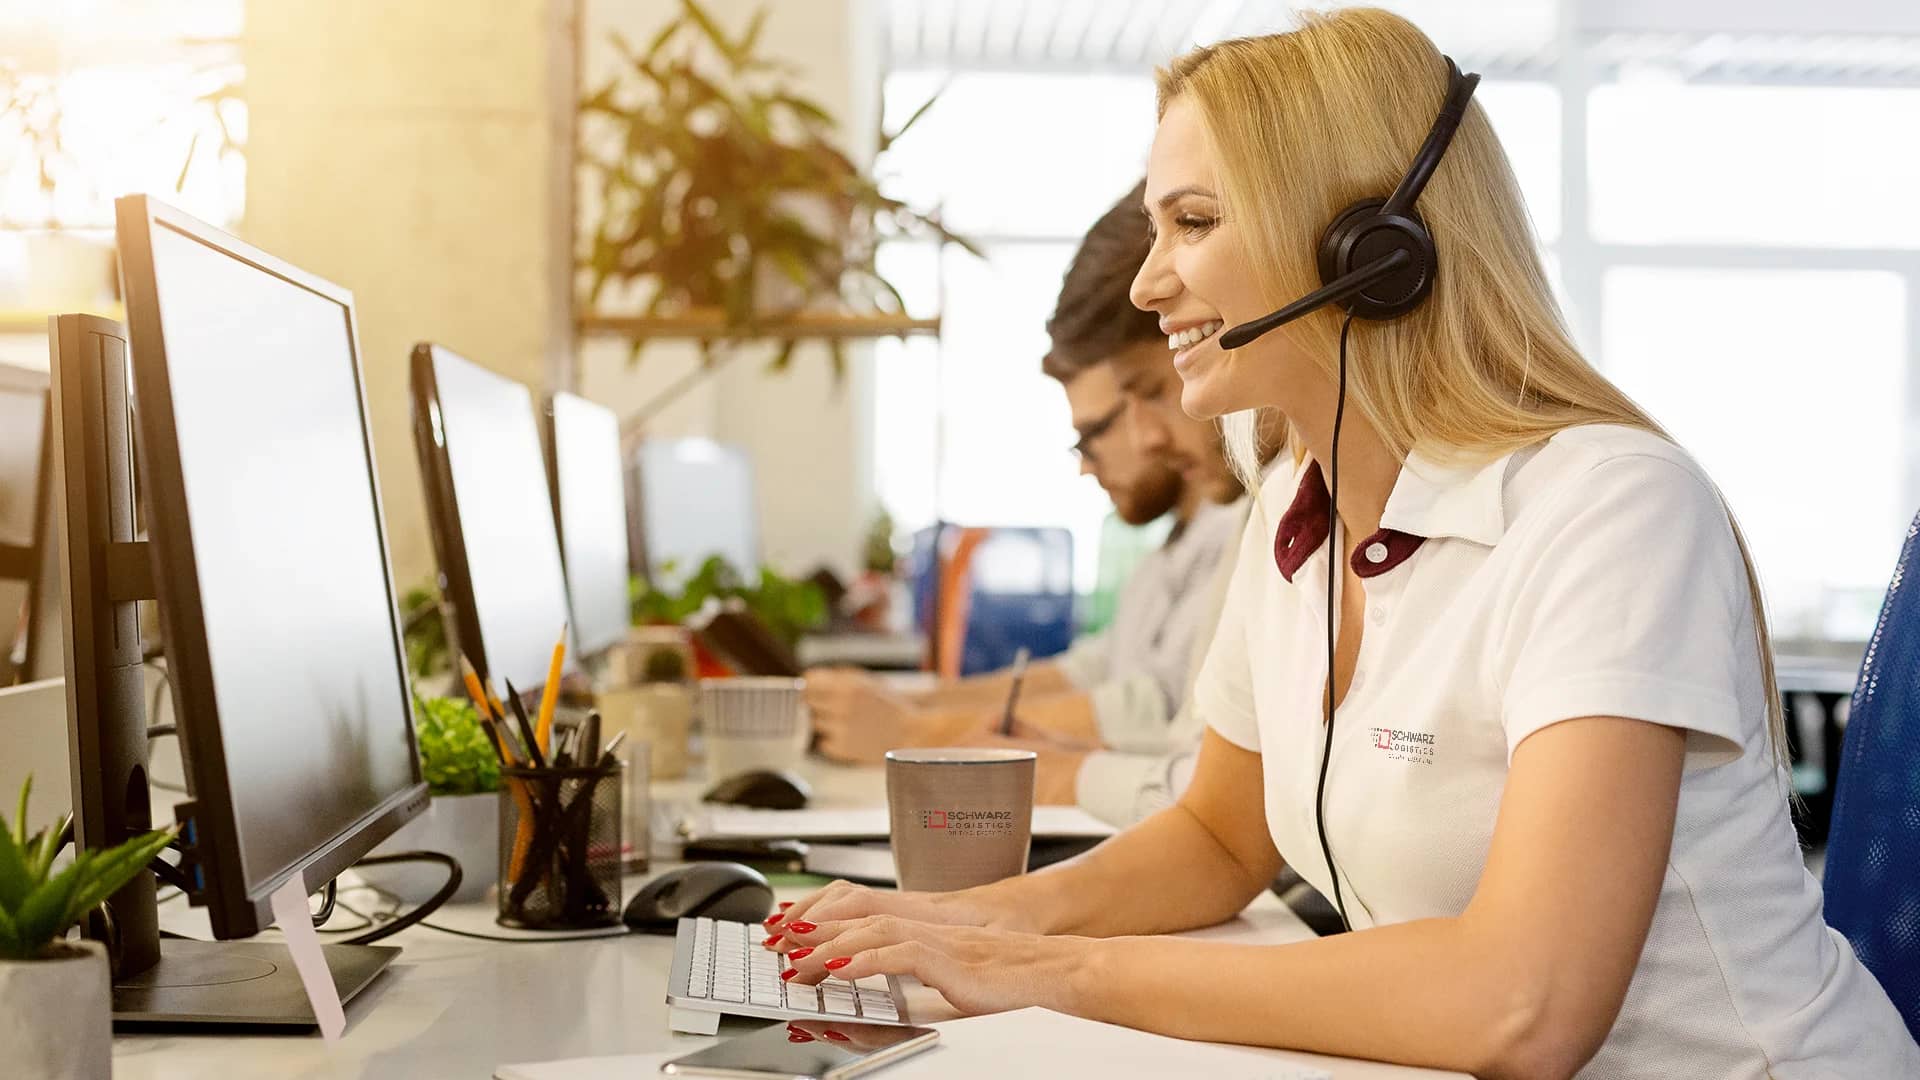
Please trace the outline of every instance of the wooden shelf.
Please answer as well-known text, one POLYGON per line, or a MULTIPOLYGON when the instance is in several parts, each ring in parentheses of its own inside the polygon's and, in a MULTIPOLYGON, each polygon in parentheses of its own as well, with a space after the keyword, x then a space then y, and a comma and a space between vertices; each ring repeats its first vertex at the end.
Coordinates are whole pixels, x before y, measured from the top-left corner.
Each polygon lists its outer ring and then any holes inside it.
POLYGON ((851 339, 940 334, 940 318, 922 319, 890 314, 799 313, 779 319, 753 323, 743 327, 729 327, 720 309, 699 309, 672 316, 615 316, 590 313, 579 316, 576 326, 584 336, 609 336, 630 339, 654 338, 731 339, 851 339))

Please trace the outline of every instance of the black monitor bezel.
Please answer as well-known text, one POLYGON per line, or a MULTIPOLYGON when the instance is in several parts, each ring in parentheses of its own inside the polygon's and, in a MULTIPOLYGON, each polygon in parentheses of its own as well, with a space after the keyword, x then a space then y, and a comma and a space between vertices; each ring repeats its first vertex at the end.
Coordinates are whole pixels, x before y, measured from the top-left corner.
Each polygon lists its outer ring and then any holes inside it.
POLYGON ((413 689, 406 658, 380 485, 375 464, 357 317, 350 291, 283 261, 177 209, 141 194, 116 199, 116 228, 126 302, 139 437, 138 476, 147 500, 149 541, 182 757, 191 794, 192 843, 207 870, 201 896, 207 904, 214 934, 221 939, 250 936, 274 923, 271 896, 297 873, 308 892, 317 891, 426 807, 429 793, 420 766, 411 713, 413 689), (163 227, 338 304, 345 313, 375 525, 382 555, 395 666, 409 713, 402 719, 413 756, 413 782, 251 890, 245 881, 204 624, 204 617, 174 414, 163 324, 156 293, 152 234, 163 227))
MULTIPOLYGON (((566 563, 567 549, 564 503, 561 492, 559 422, 555 407, 557 401, 564 397, 575 403, 601 412, 617 420, 617 415, 612 410, 579 395, 557 390, 547 395, 543 404, 541 432, 556 533, 567 587, 567 602, 572 619, 571 632, 583 656, 590 657, 606 652, 626 640, 626 629, 602 642, 582 639, 580 614, 574 607, 574 586, 573 571, 566 563)), ((631 508, 627 503, 628 486, 624 458, 616 444, 616 463, 622 478, 622 503, 623 539, 629 547, 627 560, 630 572, 633 559, 631 548, 631 508)))

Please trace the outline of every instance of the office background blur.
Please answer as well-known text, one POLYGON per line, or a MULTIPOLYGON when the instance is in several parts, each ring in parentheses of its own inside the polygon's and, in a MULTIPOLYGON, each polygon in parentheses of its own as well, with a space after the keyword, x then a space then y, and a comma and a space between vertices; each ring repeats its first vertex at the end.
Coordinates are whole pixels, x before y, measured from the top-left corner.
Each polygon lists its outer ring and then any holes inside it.
MULTIPOLYGON (((588 317, 574 255, 597 210, 595 188, 581 179, 579 99, 623 63, 613 35, 642 43, 679 10, 678 0, 208 0, 0 2, 0 362, 45 368, 44 315, 67 310, 112 311, 112 198, 147 190, 354 290, 397 579, 428 578, 433 562, 407 424, 406 353, 413 341, 434 339, 532 386, 573 389, 631 416, 671 388, 686 388, 646 422, 648 435, 703 435, 745 446, 758 474, 763 554, 782 569, 856 568, 868 522, 884 506, 902 536, 935 520, 1071 528, 1080 589, 1091 588, 1106 498, 1075 466, 1064 399, 1038 370, 1058 279, 1084 228, 1141 174, 1153 126, 1152 67, 1197 42, 1285 27, 1292 5, 1248 0, 773 0, 761 46, 794 66, 796 84, 840 120, 841 146, 899 196, 979 244, 983 258, 925 240, 890 243, 879 262, 915 315, 941 318, 940 335, 851 340, 839 375, 822 344, 802 344, 785 371, 767 371, 775 345, 754 345, 700 380, 693 342, 654 341, 635 362, 627 340, 588 317), (937 92, 920 122, 876 158, 876 146, 937 92)), ((1920 500, 1920 5, 1904 0, 1403 0, 1392 3, 1484 82, 1478 95, 1505 140, 1572 325, 1590 356, 1705 462, 1747 527, 1783 641, 1861 641, 1869 631, 1906 522, 1920 500)), ((762 4, 709 0, 704 6, 737 31, 762 4)))

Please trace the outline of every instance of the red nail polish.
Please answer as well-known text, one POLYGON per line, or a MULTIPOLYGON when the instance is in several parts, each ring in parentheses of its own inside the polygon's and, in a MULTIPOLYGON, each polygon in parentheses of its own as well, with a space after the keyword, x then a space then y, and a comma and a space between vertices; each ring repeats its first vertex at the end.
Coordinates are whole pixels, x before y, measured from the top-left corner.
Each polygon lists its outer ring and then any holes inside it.
POLYGON ((843 968, 852 962, 852 957, 838 957, 825 962, 825 968, 829 970, 838 970, 843 968))
POLYGON ((805 934, 815 932, 818 928, 816 925, 806 921, 799 921, 791 924, 788 928, 790 932, 798 934, 805 934))
POLYGON ((790 1043, 809 1043, 816 1040, 811 1035, 803 1031, 797 1030, 789 1030, 788 1038, 790 1043))
POLYGON ((844 1034, 834 1030, 828 1030, 823 1033, 825 1038, 838 1042, 846 1042, 850 1041, 850 1037, 844 1034))
POLYGON ((814 952, 813 947, 802 947, 787 954, 788 961, 796 961, 804 958, 814 952))
POLYGON ((776 913, 768 916, 762 923, 770 929, 782 921, 782 916, 776 913))
POLYGON ((790 968, 781 972, 780 976, 782 980, 790 980, 795 977, 798 973, 797 969, 790 968))
POLYGON ((779 911, 784 912, 791 908, 793 906, 793 902, 782 902, 777 905, 779 911))
POLYGON ((771 947, 783 939, 781 934, 774 934, 764 939, 762 943, 764 947, 771 947))

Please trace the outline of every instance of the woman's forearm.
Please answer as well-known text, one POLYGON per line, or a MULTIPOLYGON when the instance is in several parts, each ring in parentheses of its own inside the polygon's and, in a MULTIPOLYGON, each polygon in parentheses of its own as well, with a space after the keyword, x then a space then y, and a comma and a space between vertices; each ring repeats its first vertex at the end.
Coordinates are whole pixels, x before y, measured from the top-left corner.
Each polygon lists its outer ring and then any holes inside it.
POLYGON ((1166 933, 1219 923, 1239 913, 1271 880, 1278 867, 1243 867, 1185 805, 1176 804, 1105 842, 1081 857, 962 894, 1005 914, 1004 924, 1037 932, 1109 937, 1121 935, 1166 933))
POLYGON ((1480 1076, 1540 1078, 1571 1075, 1594 1051, 1543 1035, 1539 972, 1503 945, 1500 935, 1477 934, 1463 919, 1430 919, 1281 946, 1232 945, 1167 938, 1131 937, 1085 943, 1086 958, 1056 1007, 1082 1016, 1189 1039, 1272 1046, 1454 1069, 1480 1076))

